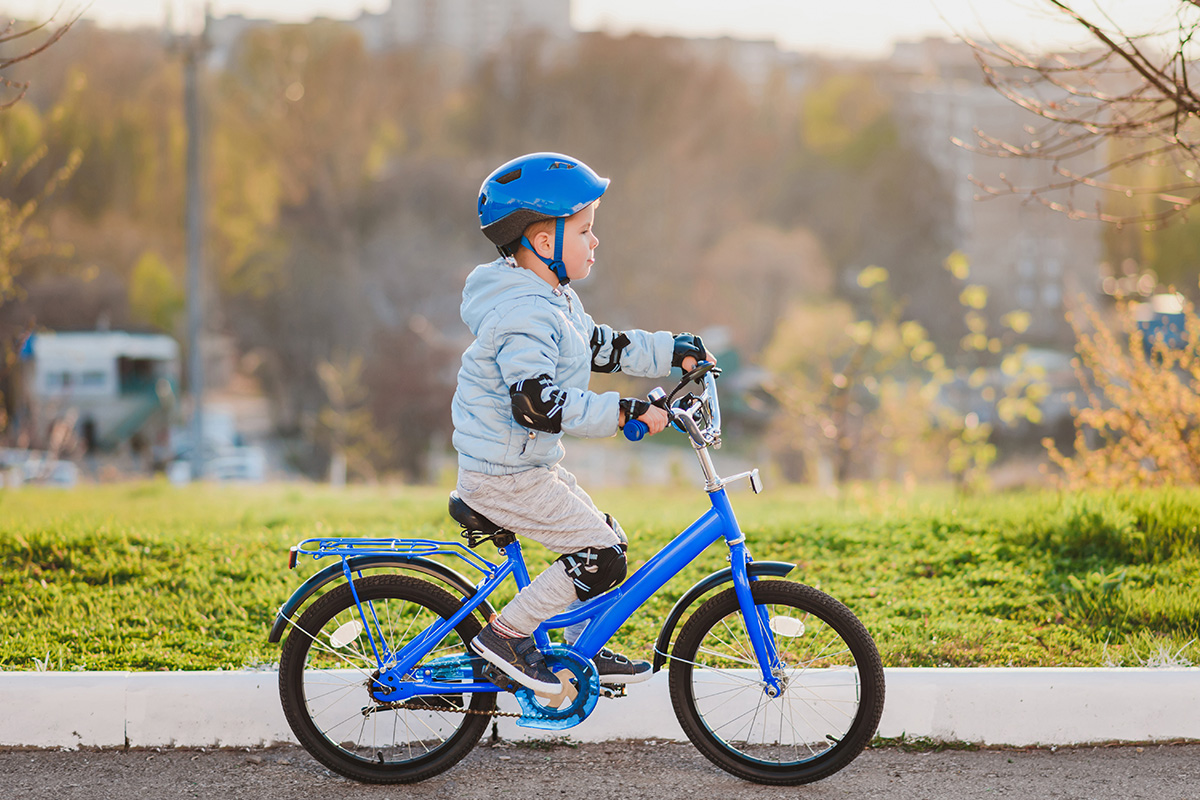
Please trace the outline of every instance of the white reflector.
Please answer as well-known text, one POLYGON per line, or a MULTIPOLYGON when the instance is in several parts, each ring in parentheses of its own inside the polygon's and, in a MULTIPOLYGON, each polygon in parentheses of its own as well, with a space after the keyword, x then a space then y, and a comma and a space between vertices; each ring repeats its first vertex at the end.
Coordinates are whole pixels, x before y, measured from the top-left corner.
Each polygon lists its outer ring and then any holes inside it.
POLYGON ((792 617, 776 616, 770 619, 770 628, 776 635, 794 638, 802 635, 805 631, 805 624, 800 620, 792 617))
POLYGON ((363 631, 363 626, 358 620, 351 620, 338 627, 330 636, 330 644, 335 648, 340 648, 344 647, 356 639, 363 631))

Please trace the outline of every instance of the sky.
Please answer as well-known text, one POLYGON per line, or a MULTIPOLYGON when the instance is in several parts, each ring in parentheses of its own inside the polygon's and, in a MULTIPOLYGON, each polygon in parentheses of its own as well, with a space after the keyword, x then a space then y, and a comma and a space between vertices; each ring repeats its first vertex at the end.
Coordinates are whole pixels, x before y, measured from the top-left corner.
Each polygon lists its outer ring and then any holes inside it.
MULTIPOLYGON (((573 16, 577 29, 697 36, 733 36, 741 38, 774 38, 784 48, 872 58, 887 56, 897 40, 918 40, 926 36, 985 35, 1033 49, 1067 48, 1084 41, 1077 25, 1062 23, 1061 15, 1051 12, 1046 0, 770 0, 573 0, 573 16)), ((173 6, 176 20, 201 13, 203 0, 94 0, 86 5, 75 0, 0 0, 0 15, 42 19, 58 10, 60 16, 85 7, 84 15, 106 26, 162 26, 167 6, 173 6)), ((363 10, 382 11, 390 0, 209 0, 215 16, 233 13, 298 22, 317 15, 350 19, 363 10)), ((1180 0, 1076 0, 1077 9, 1096 16, 1099 5, 1119 23, 1153 26, 1170 19, 1180 0)))

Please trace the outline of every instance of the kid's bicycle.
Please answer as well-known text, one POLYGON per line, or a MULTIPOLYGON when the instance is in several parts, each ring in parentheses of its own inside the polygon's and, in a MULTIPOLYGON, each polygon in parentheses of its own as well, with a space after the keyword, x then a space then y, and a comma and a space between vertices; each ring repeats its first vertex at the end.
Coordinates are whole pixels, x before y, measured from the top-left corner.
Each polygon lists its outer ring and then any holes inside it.
POLYGON ((654 670, 669 668, 669 690, 676 716, 689 739, 712 763, 740 778, 766 784, 801 784, 825 778, 852 762, 874 735, 884 705, 884 674, 875 643, 860 621, 842 603, 809 586, 783 579, 794 564, 752 560, 724 487, 745 478, 761 492, 757 471, 719 478, 709 451, 720 446, 721 418, 713 365, 705 361, 687 374, 669 395, 656 388, 650 399, 670 412, 672 426, 691 437, 712 507, 616 588, 544 623, 533 637, 562 683, 559 693, 547 697, 514 683, 466 647, 494 612, 487 598, 510 575, 522 589, 531 581, 518 540, 451 495, 450 510, 467 542, 409 539, 309 538, 290 549, 290 566, 301 556, 339 559, 307 580, 280 609, 269 638, 277 643, 288 630, 279 665, 280 696, 287 720, 302 746, 320 762, 344 776, 373 784, 423 781, 455 765, 478 742, 497 710, 498 692, 513 692, 520 709, 517 726, 563 731, 587 719, 601 696, 622 697, 624 686, 601 686, 592 658, 645 601, 714 542, 726 543, 730 566, 704 578, 682 595, 664 622, 654 650, 654 670), (547 632, 587 620, 587 627, 573 646, 552 643, 547 632), (482 574, 477 584, 432 556, 453 557, 482 574), (496 545, 504 560, 494 564, 475 551, 485 541, 496 545), (319 589, 338 580, 340 584, 299 610, 319 589), (679 395, 694 382, 700 391, 679 395), (701 603, 703 595, 732 583, 701 603))

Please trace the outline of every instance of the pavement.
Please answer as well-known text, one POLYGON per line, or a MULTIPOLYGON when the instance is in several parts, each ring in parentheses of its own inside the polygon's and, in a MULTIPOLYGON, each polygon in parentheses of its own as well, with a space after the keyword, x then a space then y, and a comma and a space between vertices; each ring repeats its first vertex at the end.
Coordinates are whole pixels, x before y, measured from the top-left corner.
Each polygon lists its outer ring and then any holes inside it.
POLYGON ((869 749, 845 769, 821 782, 799 787, 769 787, 743 782, 718 770, 687 744, 654 740, 625 741, 568 745, 539 742, 490 741, 487 737, 465 760, 442 775, 415 785, 381 786, 358 784, 332 774, 295 746, 272 748, 81 750, 0 750, 0 797, 4 800, 165 800, 171 798, 282 800, 317 798, 324 800, 493 800, 503 798, 585 797, 590 800, 661 800, 665 798, 716 798, 720 800, 767 800, 771 798, 925 800, 970 800, 996 797, 1067 800, 1200 800, 1200 744, 1167 744, 1069 748, 999 749, 908 752, 895 748, 869 749))

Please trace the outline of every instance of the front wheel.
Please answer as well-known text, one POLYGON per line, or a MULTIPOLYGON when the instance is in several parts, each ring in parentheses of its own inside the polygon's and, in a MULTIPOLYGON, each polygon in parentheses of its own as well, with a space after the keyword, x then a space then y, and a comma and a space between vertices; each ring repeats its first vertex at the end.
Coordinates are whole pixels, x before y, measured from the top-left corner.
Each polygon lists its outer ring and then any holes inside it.
MULTIPOLYGON (((452 617, 462 603, 437 586, 412 577, 389 574, 367 577, 354 582, 364 611, 361 615, 348 584, 343 584, 315 601, 293 626, 281 653, 279 677, 281 701, 288 723, 305 749, 326 766, 352 779, 373 783, 406 783, 422 780, 450 768, 468 753, 485 730, 496 702, 495 693, 448 693, 413 698, 404 704, 380 704, 369 693, 378 672, 377 653, 397 652, 416 635, 440 620, 452 617)), ((480 631, 479 621, 470 614, 434 646, 418 668, 437 660, 468 656, 466 643, 480 631)))
POLYGON ((754 624, 764 624, 779 656, 774 673, 783 691, 776 697, 768 696, 734 589, 728 589, 705 602, 683 626, 672 652, 669 679, 673 706, 680 723, 692 743, 715 765, 740 778, 763 784, 792 785, 821 780, 846 766, 861 752, 876 730, 884 705, 884 674, 876 646, 863 625, 846 606, 812 587, 785 581, 754 581, 751 586, 759 618, 754 624))

